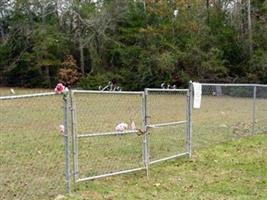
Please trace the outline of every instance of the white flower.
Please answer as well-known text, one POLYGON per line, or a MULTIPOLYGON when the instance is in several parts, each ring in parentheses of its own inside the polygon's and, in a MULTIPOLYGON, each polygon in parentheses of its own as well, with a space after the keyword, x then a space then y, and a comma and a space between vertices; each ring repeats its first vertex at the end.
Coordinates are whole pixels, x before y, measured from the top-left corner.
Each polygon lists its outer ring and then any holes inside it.
POLYGON ((126 123, 119 123, 115 128, 116 131, 124 131, 128 129, 128 124, 126 123))

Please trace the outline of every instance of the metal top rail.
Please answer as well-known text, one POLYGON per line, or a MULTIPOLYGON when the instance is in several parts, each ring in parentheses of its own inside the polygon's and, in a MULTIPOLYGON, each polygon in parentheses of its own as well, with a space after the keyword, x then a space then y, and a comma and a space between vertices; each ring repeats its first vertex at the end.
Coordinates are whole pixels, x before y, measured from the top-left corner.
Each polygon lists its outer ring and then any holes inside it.
POLYGON ((32 94, 20 95, 8 96, 4 96, 0 97, 0 100, 4 100, 15 99, 30 98, 35 97, 50 96, 55 95, 57 94, 54 92, 50 92, 46 93, 38 93, 32 94))
POLYGON ((186 89, 170 89, 156 88, 147 88, 144 90, 149 91, 161 92, 159 91, 166 92, 187 92, 190 90, 186 89))
POLYGON ((234 86, 239 87, 237 86, 241 87, 240 86, 246 87, 244 86, 250 87, 248 86, 252 86, 256 87, 254 86, 261 87, 267 87, 267 85, 263 84, 248 84, 232 83, 199 83, 203 86, 234 86))
POLYGON ((133 94, 138 94, 142 95, 145 93, 141 91, 140 92, 138 91, 104 91, 88 90, 71 90, 73 94, 74 93, 84 93, 99 94, 130 94, 128 95, 133 94))

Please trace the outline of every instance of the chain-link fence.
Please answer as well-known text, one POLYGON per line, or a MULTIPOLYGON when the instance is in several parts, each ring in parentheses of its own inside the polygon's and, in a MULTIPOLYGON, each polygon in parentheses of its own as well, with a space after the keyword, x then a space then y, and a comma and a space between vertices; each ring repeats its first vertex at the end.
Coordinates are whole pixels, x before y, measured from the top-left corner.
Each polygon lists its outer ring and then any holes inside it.
POLYGON ((256 90, 255 107, 255 133, 258 133, 267 132, 267 85, 263 86, 257 86, 255 90, 256 90))
POLYGON ((71 92, 72 110, 73 138, 74 147, 73 148, 74 167, 75 181, 78 182, 121 173, 125 173, 131 171, 136 171, 144 168, 142 148, 142 137, 138 136, 139 130, 142 130, 144 126, 142 116, 143 108, 143 102, 144 92, 120 92, 80 91, 76 90, 71 92))
POLYGON ((65 93, 62 102, 62 96, 51 93, 34 94, 4 97, 0 97, 0 132, 1 136, 0 145, 0 199, 53 199, 56 195, 64 192, 64 172, 67 185, 67 191, 70 191, 72 179, 75 183, 118 174, 127 173, 143 169, 147 172, 151 164, 181 156, 191 155, 191 146, 198 148, 227 141, 261 132, 267 131, 267 85, 202 84, 202 100, 200 109, 192 109, 193 87, 191 83, 189 89, 147 89, 143 92, 93 91, 74 90, 65 93), (58 135, 58 126, 64 122, 65 128, 63 138, 58 135), (192 142, 192 120, 194 132, 192 142))
POLYGON ((182 90, 174 89, 170 90, 158 89, 146 89, 145 92, 84 91, 78 90, 73 90, 70 95, 70 120, 72 136, 73 173, 71 171, 70 176, 73 174, 75 182, 79 182, 113 175, 131 172, 144 169, 148 170, 149 163, 150 164, 181 156, 189 155, 189 115, 187 114, 189 107, 189 90, 182 90), (122 130, 116 128, 125 125, 122 130))
POLYGON ((67 183, 67 191, 70 191, 72 178, 77 182, 88 180, 145 169, 147 172, 149 164, 176 157, 186 155, 186 134, 188 133, 186 112, 188 108, 188 90, 157 91, 152 89, 147 89, 146 92, 123 92, 83 91, 75 90, 65 93, 62 100, 62 95, 56 95, 52 93, 45 93, 0 97, 0 106, 1 158, 0 175, 1 187, 0 192, 1 199, 53 199, 59 194, 64 192, 65 182, 67 183), (65 143, 59 133, 59 124, 64 124, 63 136, 65 143), (128 124, 123 130, 116 130, 122 124, 128 124), (149 146, 151 150, 151 157, 149 153, 149 146), (150 116, 146 113, 150 111, 150 116))
POLYGON ((57 96, 52 93, 44 93, 42 94, 36 94, 5 97, 0 97, 0 186, 0 199, 6 200, 15 199, 53 199, 59 194, 65 192, 64 179, 64 144, 62 138, 58 133, 58 126, 62 124, 63 110, 62 95, 57 96))
POLYGON ((216 143, 220 143, 261 132, 267 131, 267 86, 261 85, 237 84, 202 84, 202 92, 201 109, 194 109, 193 114, 193 147, 207 147, 207 145, 211 145, 216 143))
POLYGON ((146 126, 148 127, 149 139, 149 160, 150 164, 156 163, 160 161, 185 155, 188 155, 190 151, 188 147, 189 143, 189 117, 188 113, 189 109, 189 90, 185 89, 146 89, 147 99, 146 103, 147 115, 147 119, 146 126))

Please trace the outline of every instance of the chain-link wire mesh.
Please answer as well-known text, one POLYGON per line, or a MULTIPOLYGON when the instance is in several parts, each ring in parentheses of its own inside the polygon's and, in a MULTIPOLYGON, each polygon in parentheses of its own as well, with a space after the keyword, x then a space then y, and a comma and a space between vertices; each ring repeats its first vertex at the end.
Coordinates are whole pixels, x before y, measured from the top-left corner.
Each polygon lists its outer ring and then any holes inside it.
POLYGON ((142 120, 143 92, 132 93, 112 92, 85 92, 75 91, 72 99, 74 103, 76 127, 76 140, 78 149, 77 154, 77 158, 74 162, 78 163, 77 173, 80 180, 87 178, 113 173, 120 172, 126 170, 141 168, 144 167, 142 149, 142 137, 137 135, 136 133, 138 129, 142 130, 143 118, 142 120), (125 123, 128 127, 120 131, 116 130, 116 126, 121 123, 125 123), (125 132, 130 131, 130 133, 125 132))
POLYGON ((0 146, 0 199, 53 199, 59 194, 65 192, 64 175, 64 147, 63 140, 59 133, 58 128, 63 121, 62 96, 60 95, 56 96, 51 93, 43 96, 34 96, 25 98, 7 99, 0 99, 0 137, 1 135, 0 146))
POLYGON ((78 144, 79 152, 78 156, 79 166, 78 170, 79 174, 79 178, 92 177, 121 171, 143 167, 142 154, 142 137, 137 136, 134 132, 130 134, 116 135, 104 136, 81 138, 79 139, 78 144))
POLYGON ((186 140, 185 134, 186 128, 185 124, 180 124, 182 125, 168 126, 156 128, 153 128, 149 130, 149 155, 150 155, 149 159, 150 163, 152 163, 159 160, 177 155, 182 154, 186 152, 186 146, 185 148, 186 140))
POLYGON ((188 90, 183 90, 147 89, 147 112, 148 118, 147 123, 149 135, 149 159, 150 163, 166 159, 176 155, 186 153, 186 140, 188 132, 188 121, 187 117, 188 107, 188 90))
POLYGON ((267 86, 257 86, 256 89, 256 94, 255 111, 255 133, 267 132, 267 86))
POLYGON ((202 92, 201 109, 193 109, 193 147, 205 147, 211 144, 220 143, 246 136, 253 135, 256 131, 255 126, 259 130, 261 126, 258 123, 264 124, 264 120, 266 123, 266 111, 264 111, 266 107, 266 99, 262 98, 256 99, 257 96, 254 85, 230 85, 206 84, 202 84, 202 92))
POLYGON ((79 134, 88 133, 92 134, 102 132, 110 132, 115 131, 116 124, 122 123, 126 123, 130 126, 133 120, 137 128, 141 128, 142 122, 141 108, 142 104, 142 99, 140 94, 131 94, 97 93, 83 93, 75 92, 75 96, 73 98, 75 103, 76 111, 77 130, 79 134))
POLYGON ((156 90, 148 90, 147 104, 148 114, 148 124, 159 124, 163 123, 176 122, 186 120, 187 112, 186 114, 187 104, 187 91, 181 90, 158 90, 154 89, 156 90))

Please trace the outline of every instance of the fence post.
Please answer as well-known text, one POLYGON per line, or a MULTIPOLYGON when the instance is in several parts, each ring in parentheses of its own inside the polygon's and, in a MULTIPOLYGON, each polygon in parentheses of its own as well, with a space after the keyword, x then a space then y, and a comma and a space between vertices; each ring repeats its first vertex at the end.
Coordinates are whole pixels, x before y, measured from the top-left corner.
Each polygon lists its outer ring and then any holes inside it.
POLYGON ((70 91, 70 95, 71 115, 71 132, 72 138, 73 162, 73 172, 74 182, 75 184, 78 178, 78 152, 77 137, 77 133, 76 131, 77 127, 76 110, 76 106, 74 98, 74 92, 72 91, 70 91))
POLYGON ((252 124, 253 122, 252 127, 252 134, 255 134, 255 130, 256 118, 256 98, 257 90, 257 86, 254 86, 253 95, 253 114, 252 112, 253 116, 252 115, 253 119, 253 121, 252 124))
POLYGON ((186 146, 186 150, 188 153, 190 158, 192 154, 192 111, 193 95, 193 85, 191 80, 189 83, 189 90, 187 100, 188 104, 187 113, 187 129, 186 146))
POLYGON ((69 153, 70 155, 69 148, 69 133, 68 129, 69 125, 69 105, 70 107, 69 100, 69 92, 67 87, 64 92, 63 100, 64 102, 64 138, 65 156, 65 173, 66 185, 66 189, 67 193, 70 193, 71 191, 70 172, 70 162, 69 153))
POLYGON ((142 128, 144 132, 143 141, 143 159, 146 170, 146 174, 148 178, 149 172, 149 149, 147 127, 147 97, 148 93, 146 89, 142 96, 142 128))

